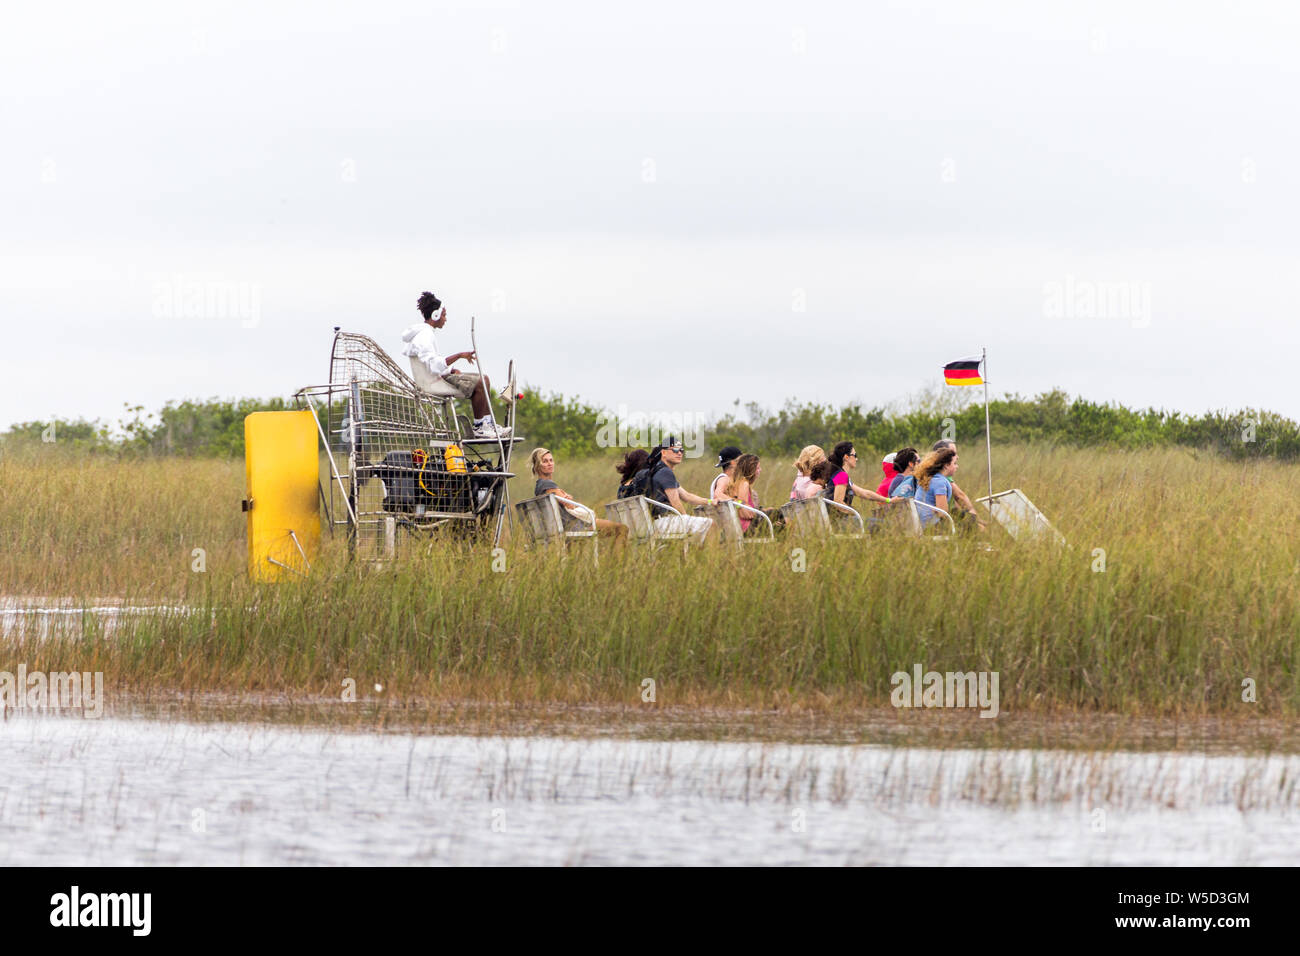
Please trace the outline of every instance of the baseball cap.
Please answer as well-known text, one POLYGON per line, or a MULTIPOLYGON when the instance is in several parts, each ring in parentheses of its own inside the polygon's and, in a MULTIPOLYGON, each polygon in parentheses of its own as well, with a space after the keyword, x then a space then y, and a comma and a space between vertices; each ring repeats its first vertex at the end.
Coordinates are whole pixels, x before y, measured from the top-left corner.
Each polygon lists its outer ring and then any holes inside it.
POLYGON ((743 453, 740 448, 733 446, 725 446, 719 453, 717 462, 715 466, 721 468, 740 457, 743 453))
POLYGON ((886 455, 882 460, 882 464, 893 464, 896 459, 896 452, 891 452, 886 455))

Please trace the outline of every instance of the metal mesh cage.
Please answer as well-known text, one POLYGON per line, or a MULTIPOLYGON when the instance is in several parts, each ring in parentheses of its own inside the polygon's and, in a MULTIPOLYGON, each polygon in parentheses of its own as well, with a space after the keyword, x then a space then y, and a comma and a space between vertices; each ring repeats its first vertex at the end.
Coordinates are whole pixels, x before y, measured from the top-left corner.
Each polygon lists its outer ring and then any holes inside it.
POLYGON ((441 533, 470 538, 491 527, 499 538, 501 518, 504 514, 510 452, 517 439, 503 441, 476 439, 466 435, 451 398, 425 393, 372 339, 355 333, 337 332, 331 357, 329 385, 300 389, 298 400, 315 412, 326 446, 326 465, 330 471, 329 492, 325 496, 331 525, 347 525, 355 555, 377 559, 393 557, 400 548, 441 533))

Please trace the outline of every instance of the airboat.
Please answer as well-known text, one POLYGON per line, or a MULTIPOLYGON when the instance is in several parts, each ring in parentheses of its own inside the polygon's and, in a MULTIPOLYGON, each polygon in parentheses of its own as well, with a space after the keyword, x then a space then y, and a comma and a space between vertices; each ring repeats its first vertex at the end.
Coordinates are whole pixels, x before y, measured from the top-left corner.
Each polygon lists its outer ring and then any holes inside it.
MULTIPOLYGON (((328 384, 302 387, 294 394, 297 407, 311 412, 324 453, 329 479, 318 484, 327 529, 346 533, 350 554, 360 559, 384 561, 440 540, 498 545, 509 510, 510 459, 513 446, 524 439, 514 436, 517 393, 512 360, 506 386, 496 396, 506 402, 503 422, 509 437, 475 438, 470 418, 455 411, 452 394, 413 361, 410 376, 370 337, 335 328, 328 384)), ((499 424, 493 408, 490 420, 499 424)))
MULTIPOLYGON (((413 358, 409 376, 372 338, 334 328, 328 384, 302 387, 295 394, 296 412, 253 412, 245 420, 248 530, 250 575, 261 580, 276 580, 282 573, 309 574, 322 530, 345 533, 352 557, 378 563, 446 541, 499 546, 505 522, 513 518, 508 489, 512 449, 524 439, 515 435, 517 394, 513 360, 508 367, 507 384, 496 396, 504 402, 504 420, 498 423, 490 389, 486 389, 493 437, 476 437, 470 420, 456 411, 453 398, 460 394, 413 358)), ((869 530, 855 510, 819 497, 784 505, 786 525, 797 535, 863 537, 887 526, 923 538, 922 506, 936 512, 948 531, 926 540, 955 540, 951 516, 911 498, 885 523, 873 516, 869 530)), ((595 558, 595 511, 587 505, 551 494, 530 498, 515 505, 529 545, 591 539, 595 558), (562 506, 584 519, 579 527, 563 519, 562 506)), ((1063 546, 1066 541, 1018 488, 979 499, 1012 538, 1046 537, 1063 546)), ((774 541, 770 518, 735 501, 708 506, 722 543, 738 546, 774 541), (751 540, 742 533, 738 509, 747 509, 766 522, 768 534, 751 540)), ((639 495, 606 504, 607 518, 628 525, 632 537, 658 547, 684 536, 653 521, 662 505, 639 495)))

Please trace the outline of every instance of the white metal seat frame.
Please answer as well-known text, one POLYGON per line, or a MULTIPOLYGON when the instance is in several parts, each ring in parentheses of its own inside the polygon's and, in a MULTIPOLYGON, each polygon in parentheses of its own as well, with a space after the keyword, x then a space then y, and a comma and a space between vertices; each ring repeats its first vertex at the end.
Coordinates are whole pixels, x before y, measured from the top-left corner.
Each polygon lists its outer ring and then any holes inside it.
POLYGON ((555 493, 548 493, 515 503, 516 511, 529 538, 529 545, 567 543, 572 540, 591 540, 593 549, 598 552, 598 534, 595 523, 596 517, 594 510, 578 502, 555 493), (586 525, 581 528, 566 528, 564 522, 565 506, 571 506, 582 515, 586 525))
POLYGON ((905 514, 905 532, 918 537, 924 537, 925 525, 919 509, 925 509, 940 516, 941 521, 946 520, 948 524, 948 535, 929 536, 933 538, 945 538, 955 535, 955 524, 949 512, 930 504, 920 501, 915 498, 907 498, 903 507, 905 514))
POLYGON ((818 495, 809 498, 793 499, 787 502, 780 509, 786 516, 786 524, 798 534, 805 535, 847 537, 861 537, 866 533, 861 514, 850 506, 818 495), (856 524, 856 531, 842 531, 836 530, 830 516, 831 511, 850 516, 856 524))
POLYGON ((671 507, 644 496, 634 496, 607 503, 604 507, 607 519, 626 525, 629 529, 629 536, 652 544, 670 541, 689 541, 697 532, 663 532, 655 526, 655 508, 667 514, 659 516, 685 517, 682 513, 671 507))
POLYGON ((718 528, 721 543, 734 545, 742 548, 746 545, 770 543, 775 540, 775 533, 770 517, 760 510, 733 500, 726 500, 698 506, 694 510, 695 515, 712 518, 718 528), (743 510, 766 522, 768 534, 764 537, 750 537, 741 529, 739 511, 743 510))

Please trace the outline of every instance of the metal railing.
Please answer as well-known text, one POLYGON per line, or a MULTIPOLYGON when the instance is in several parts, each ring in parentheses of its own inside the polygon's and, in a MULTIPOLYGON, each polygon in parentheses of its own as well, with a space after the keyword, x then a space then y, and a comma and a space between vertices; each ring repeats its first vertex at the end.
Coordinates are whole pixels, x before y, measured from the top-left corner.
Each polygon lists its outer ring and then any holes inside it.
POLYGON ((579 502, 555 493, 550 493, 523 500, 515 504, 515 510, 530 539, 530 544, 591 539, 594 551, 593 559, 598 560, 598 536, 595 511, 579 502), (575 519, 583 523, 580 529, 565 527, 565 511, 578 512, 575 519))
POLYGON ((746 544, 769 543, 775 540, 775 532, 770 517, 760 510, 732 499, 728 499, 698 506, 694 510, 695 515, 713 518, 718 527, 720 539, 724 544, 735 544, 740 547, 746 544), (742 529, 737 511, 745 511, 766 522, 768 534, 764 537, 751 537, 742 529))
POLYGON ((694 535, 690 531, 668 532, 656 528, 653 508, 666 513, 662 516, 687 517, 674 508, 644 496, 636 496, 629 498, 619 499, 604 506, 607 518, 628 526, 631 536, 652 542, 678 540, 687 540, 694 535))
POLYGON ((1020 489, 1016 488, 976 499, 988 507, 991 517, 1015 539, 1049 536, 1063 547, 1067 540, 1020 489))
POLYGON ((865 535, 865 526, 861 515, 852 507, 832 500, 820 495, 807 498, 792 499, 780 508, 786 515, 787 526, 800 535, 859 537, 865 535), (856 530, 846 531, 838 530, 836 524, 856 524, 856 530), (837 517, 832 521, 832 513, 837 517))
POLYGON ((948 522, 948 536, 955 535, 955 524, 949 512, 914 498, 903 499, 911 503, 917 524, 915 533, 919 535, 923 534, 927 523, 916 510, 923 508, 939 516, 948 522))

